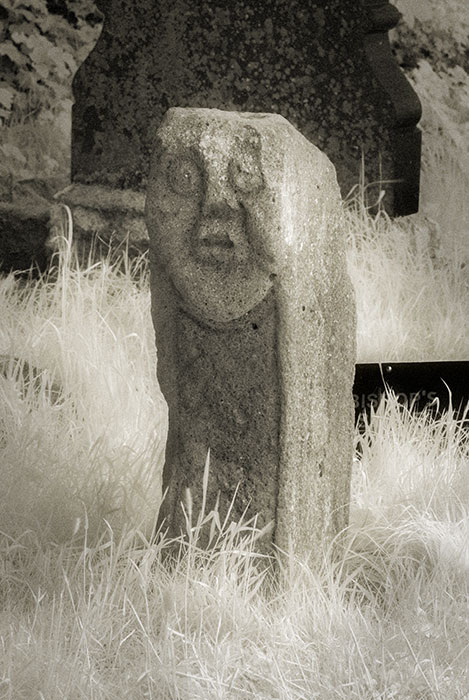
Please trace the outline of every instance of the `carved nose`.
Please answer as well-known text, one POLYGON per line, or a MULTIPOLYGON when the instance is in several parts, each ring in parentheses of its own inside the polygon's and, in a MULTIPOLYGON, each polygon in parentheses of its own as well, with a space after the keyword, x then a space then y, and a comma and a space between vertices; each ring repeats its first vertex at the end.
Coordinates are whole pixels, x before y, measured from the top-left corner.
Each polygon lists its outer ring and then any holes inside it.
POLYGON ((232 248, 234 244, 230 236, 230 230, 235 222, 240 218, 240 208, 236 198, 235 194, 231 189, 228 182, 214 177, 212 182, 208 183, 203 203, 201 219, 198 232, 198 237, 200 244, 208 246, 215 246, 227 249, 232 248))
POLYGON ((198 227, 196 237, 199 253, 205 260, 224 262, 232 261, 234 256, 243 257, 245 245, 243 239, 243 211, 229 182, 214 176, 208 182, 202 206, 201 216, 198 227))
POLYGON ((204 216, 212 216, 229 217, 230 213, 234 215, 240 208, 234 191, 225 177, 216 179, 214 176, 213 182, 208 182, 203 204, 203 208, 202 212, 204 216))

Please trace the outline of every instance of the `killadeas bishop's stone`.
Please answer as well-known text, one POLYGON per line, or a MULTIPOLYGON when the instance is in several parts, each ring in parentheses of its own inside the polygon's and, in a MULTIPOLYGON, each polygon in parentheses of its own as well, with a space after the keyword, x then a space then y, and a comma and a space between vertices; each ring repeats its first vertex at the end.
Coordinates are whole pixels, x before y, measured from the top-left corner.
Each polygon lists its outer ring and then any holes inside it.
POLYGON ((230 518, 258 515, 257 526, 274 525, 258 546, 267 551, 272 543, 308 558, 320 557, 323 547, 347 524, 353 437, 352 391, 355 356, 355 312, 353 294, 346 267, 340 196, 333 166, 327 158, 280 115, 227 112, 218 110, 173 108, 168 111, 157 133, 147 194, 146 217, 150 240, 152 308, 158 355, 158 379, 169 409, 169 428, 162 486, 167 492, 159 515, 174 536, 185 530, 183 503, 190 488, 193 513, 197 514, 202 505, 204 463, 210 448, 210 468, 206 498, 207 511, 218 505, 223 519, 237 491, 230 518))

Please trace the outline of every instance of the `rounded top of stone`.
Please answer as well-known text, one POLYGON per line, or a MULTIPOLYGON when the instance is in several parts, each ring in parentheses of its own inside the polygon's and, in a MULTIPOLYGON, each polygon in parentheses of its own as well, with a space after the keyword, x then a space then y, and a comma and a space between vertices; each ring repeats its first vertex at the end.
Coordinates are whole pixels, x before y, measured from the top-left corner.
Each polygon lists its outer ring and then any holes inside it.
POLYGON ((276 113, 260 112, 245 112, 229 110, 223 110, 216 108, 172 107, 166 111, 165 118, 170 118, 174 116, 191 118, 196 117, 205 118, 210 117, 211 119, 216 118, 229 121, 260 120, 271 119, 282 122, 291 127, 291 124, 281 115, 276 113))
POLYGON ((192 108, 172 107, 167 110, 158 131, 160 133, 174 124, 178 124, 182 121, 193 125, 195 129, 200 126, 206 127, 211 126, 221 126, 237 128, 241 125, 248 126, 261 133, 267 130, 282 128, 290 133, 293 137, 305 142, 310 148, 315 148, 288 120, 281 115, 275 113, 231 111, 214 108, 192 108))

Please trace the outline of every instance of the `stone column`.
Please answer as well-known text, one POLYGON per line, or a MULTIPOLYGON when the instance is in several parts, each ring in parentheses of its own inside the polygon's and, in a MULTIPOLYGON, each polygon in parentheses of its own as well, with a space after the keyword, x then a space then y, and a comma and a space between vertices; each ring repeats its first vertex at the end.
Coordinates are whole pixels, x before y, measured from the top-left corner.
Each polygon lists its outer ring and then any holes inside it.
POLYGON ((194 514, 201 509, 204 463, 210 447, 210 471, 205 505, 208 511, 218 502, 222 519, 237 491, 231 519, 257 514, 260 528, 272 521, 274 527, 259 547, 268 551, 273 542, 284 550, 291 544, 300 557, 315 557, 347 523, 354 420, 352 393, 355 357, 355 312, 352 288, 346 270, 340 196, 334 168, 328 158, 279 115, 229 112, 213 109, 171 108, 157 131, 147 193, 146 218, 150 238, 152 309, 158 355, 158 378, 169 409, 169 430, 162 484, 167 493, 160 514, 173 536, 186 529, 181 504, 190 488, 194 514))

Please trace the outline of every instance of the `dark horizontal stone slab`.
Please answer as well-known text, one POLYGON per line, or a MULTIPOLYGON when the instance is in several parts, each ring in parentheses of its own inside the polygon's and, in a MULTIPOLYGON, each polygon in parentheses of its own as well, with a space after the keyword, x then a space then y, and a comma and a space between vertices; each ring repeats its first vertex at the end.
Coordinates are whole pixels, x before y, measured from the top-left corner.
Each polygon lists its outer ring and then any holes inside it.
POLYGON ((63 233, 63 225, 64 205, 70 209, 73 221, 73 241, 80 261, 86 265, 89 259, 93 261, 110 256, 116 258, 124 249, 130 258, 139 257, 148 250, 148 235, 144 219, 145 194, 141 192, 96 185, 85 185, 75 182, 54 195, 54 203, 51 207, 51 233, 47 243, 49 249, 56 253, 60 248, 60 238, 63 233))
POLYGON ((463 417, 465 409, 469 401, 469 361, 442 361, 438 362, 392 362, 357 364, 354 385, 354 395, 356 420, 363 413, 369 415, 372 408, 376 408, 381 398, 388 388, 393 391, 404 406, 420 411, 427 408, 437 417, 451 406, 457 417, 463 417))

